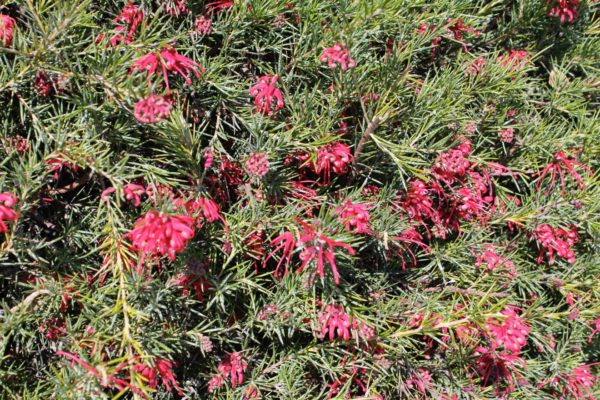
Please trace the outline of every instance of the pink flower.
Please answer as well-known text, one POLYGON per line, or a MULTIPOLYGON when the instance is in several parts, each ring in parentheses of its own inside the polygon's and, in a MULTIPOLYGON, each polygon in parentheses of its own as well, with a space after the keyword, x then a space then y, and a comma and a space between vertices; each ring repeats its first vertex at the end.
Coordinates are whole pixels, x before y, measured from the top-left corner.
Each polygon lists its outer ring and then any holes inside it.
POLYGON ((427 391, 431 386, 433 380, 431 375, 428 370, 423 368, 419 368, 419 370, 411 375, 406 381, 406 384, 409 389, 415 388, 418 392, 424 395, 428 392, 427 391))
POLYGON ((366 233, 370 231, 370 216, 367 210, 367 206, 365 204, 357 203, 352 203, 350 200, 346 199, 342 205, 336 209, 335 213, 338 215, 340 222, 344 223, 347 231, 353 230, 358 233, 366 233))
POLYGON ((48 74, 43 71, 37 71, 34 83, 34 87, 37 91, 40 97, 47 97, 52 93, 53 89, 53 84, 52 80, 48 75, 48 74))
POLYGON ((462 19, 456 19, 447 29, 452 33, 453 37, 457 42, 462 43, 464 51, 468 52, 467 46, 462 39, 464 34, 468 32, 474 34, 475 36, 479 36, 480 32, 467 26, 463 23, 462 19))
POLYGON ((477 76, 483 69, 486 66, 487 62, 485 58, 486 57, 480 56, 474 60, 466 65, 465 75, 469 76, 477 76))
POLYGON ((423 241, 423 236, 413 229, 408 229, 401 232, 400 235, 393 237, 392 238, 396 247, 398 248, 397 251, 402 261, 402 269, 406 269, 406 263, 404 255, 404 251, 411 255, 410 256, 412 260, 412 265, 416 267, 417 259, 414 252, 411 248, 411 244, 421 248, 423 251, 428 252, 430 251, 430 247, 426 245, 423 241))
POLYGON ((247 364, 244 360, 242 354, 238 352, 227 354, 227 357, 220 362, 217 368, 218 374, 214 375, 209 382, 209 392, 213 392, 214 390, 223 386, 226 379, 230 379, 232 387, 233 388, 244 383, 244 373, 247 368, 247 364))
POLYGON ((411 180, 409 183, 409 187, 407 193, 402 197, 398 201, 401 207, 407 212, 409 217, 420 222, 424 221, 424 219, 429 219, 436 222, 439 218, 438 212, 433 207, 433 201, 429 196, 430 192, 424 182, 419 180, 411 180))
POLYGON ((172 47, 168 47, 158 52, 150 53, 135 60, 134 65, 131 69, 133 71, 146 71, 148 80, 158 72, 162 72, 168 91, 169 89, 169 83, 167 73, 169 71, 177 75, 178 74, 182 76, 187 84, 191 85, 190 73, 192 73, 199 79, 201 76, 200 72, 205 73, 204 68, 191 59, 180 54, 172 47))
POLYGON ((270 74, 260 77, 258 83, 256 84, 250 89, 249 94, 255 97, 254 102, 256 106, 256 110, 266 115, 270 115, 274 112, 284 107, 284 103, 281 91, 277 87, 278 76, 270 74))
POLYGON ((197 227, 200 228, 205 220, 211 223, 220 220, 224 222, 223 216, 221 216, 218 204, 210 198, 206 197, 200 197, 187 201, 184 205, 186 210, 189 215, 195 216, 197 227))
POLYGON ((319 330, 316 334, 318 338, 322 339, 328 336, 329 340, 333 341, 336 335, 344 340, 349 340, 351 336, 352 319, 346 314, 342 306, 340 305, 328 304, 330 305, 325 306, 324 310, 319 312, 318 318, 319 330))
POLYGON ((189 11, 186 6, 186 0, 164 0, 164 7, 167 12, 172 16, 179 17, 180 15, 187 14, 189 11))
POLYGON ((564 258, 571 264, 575 262, 575 255, 570 246, 578 242, 576 230, 568 232, 561 229, 556 230, 549 225, 545 224, 539 224, 532 233, 535 238, 541 247, 537 261, 539 265, 543 259, 544 249, 545 249, 550 264, 553 264, 553 256, 555 252, 559 257, 564 258))
POLYGON ((175 260, 175 254, 183 252, 188 242, 194 235, 193 219, 189 217, 176 215, 169 216, 161 212, 151 210, 145 216, 140 218, 135 222, 133 230, 126 235, 131 240, 134 249, 152 257, 162 256, 167 255, 171 260, 175 260))
POLYGON ((317 151, 316 159, 312 166, 316 174, 321 174, 326 182, 330 182, 331 169, 337 174, 343 174, 348 172, 348 164, 352 162, 353 157, 348 146, 339 142, 334 142, 321 147, 317 151))
POLYGON ((257 177, 261 177, 265 175, 269 170, 270 165, 268 157, 265 153, 252 153, 245 163, 247 171, 252 175, 257 177))
POLYGON ((330 69, 334 69, 338 63, 341 67, 342 71, 345 71, 349 68, 354 68, 356 64, 354 59, 350 58, 349 51, 344 43, 337 43, 332 47, 324 49, 319 59, 322 62, 327 62, 330 69))
POLYGON ((516 308, 508 305, 501 313, 507 317, 501 319, 491 318, 486 321, 485 326, 487 328, 493 348, 503 347, 505 351, 515 355, 519 354, 522 348, 526 344, 530 329, 525 323, 523 319, 519 317, 516 312, 516 308))
POLYGON ((595 400, 594 393, 594 387, 598 378, 591 372, 588 365, 582 365, 577 367, 567 374, 562 374, 551 381, 554 387, 559 383, 564 383, 561 394, 562 395, 561 399, 590 400, 595 400))
POLYGON ((497 62, 499 62, 501 66, 507 68, 512 71, 517 69, 521 69, 529 59, 529 56, 525 50, 516 50, 510 49, 507 54, 498 57, 497 62))
POLYGON ((499 130, 498 135, 501 139, 503 142, 508 143, 512 143, 512 142, 514 138, 514 129, 512 128, 504 128, 499 130))
MULTIPOLYGON (((552 7, 548 13, 549 16, 559 17, 562 24, 565 20, 569 22, 573 22, 579 15, 578 6, 579 8, 579 0, 552 0, 553 7, 552 7)), ((548 4, 551 0, 546 0, 548 4)))
POLYGON ((488 244, 483 247, 486 249, 483 253, 477 256, 477 261, 476 265, 478 268, 485 262, 487 265, 487 270, 492 271, 497 268, 504 267, 510 271, 514 271, 514 265, 512 261, 508 260, 504 257, 494 252, 494 247, 488 244))
POLYGON ((565 175, 570 175, 575 181, 579 189, 585 189, 586 185, 583 181, 583 177, 576 171, 576 167, 582 168, 582 169, 590 174, 593 174, 592 170, 583 164, 568 156, 563 151, 559 151, 553 156, 553 161, 547 164, 542 170, 534 175, 540 176, 535 188, 538 189, 546 175, 550 173, 551 181, 547 193, 548 195, 553 188, 557 175, 560 179, 562 191, 560 192, 564 198, 565 193, 565 175))
POLYGON ((143 123, 151 124, 160 122, 164 119, 169 117, 172 106, 172 102, 168 97, 151 94, 151 95, 144 99, 139 100, 134 106, 134 115, 137 120, 143 123))
POLYGON ((499 395, 512 392, 515 386, 513 375, 515 365, 520 364, 524 366, 525 362, 520 356, 501 351, 490 350, 483 347, 479 346, 476 353, 477 357, 474 362, 474 368, 481 380, 484 386, 495 385, 497 389, 495 394, 499 395), (506 382, 506 388, 502 390, 500 389, 503 382, 506 382))
POLYGON ((464 157, 469 154, 457 147, 457 148, 449 150, 440 154, 435 161, 431 171, 436 175, 449 183, 454 182, 457 178, 465 175, 467 171, 471 166, 471 162, 464 157))
POLYGON ((122 11, 118 16, 114 18, 113 22, 118 25, 116 29, 119 33, 111 38, 110 42, 114 47, 124 40, 127 45, 132 42, 138 27, 142 22, 144 15, 142 10, 138 8, 132 3, 128 1, 128 4, 124 7, 122 11))
POLYGON ((176 285, 182 287, 182 296, 188 296, 192 289, 195 294, 198 301, 202 302, 204 298, 204 293, 206 293, 210 286, 209 282, 204 277, 196 275, 195 273, 186 273, 188 274, 181 273, 176 276, 173 282, 176 285))
POLYGON ((131 201, 134 206, 137 207, 141 204, 141 196, 147 193, 144 187, 140 185, 130 183, 125 185, 123 192, 127 200, 131 201))
POLYGON ((317 272, 321 278, 325 278, 324 265, 326 261, 329 265, 333 274, 335 285, 339 284, 340 280, 340 276, 335 261, 335 247, 340 247, 346 250, 351 255, 355 254, 354 249, 347 244, 332 240, 319 231, 316 230, 314 226, 308 224, 302 221, 298 221, 302 227, 302 231, 296 245, 301 251, 299 256, 302 261, 301 267, 296 272, 301 272, 311 262, 316 259, 317 263, 317 272))
POLYGON ((74 173, 78 172, 79 168, 76 164, 74 164, 66 159, 65 155, 58 153, 52 153, 50 157, 46 161, 46 168, 49 172, 53 172, 53 177, 56 181, 58 179, 59 175, 63 168, 67 168, 72 170, 74 173))
POLYGON ((195 28, 197 32, 203 35, 210 35, 212 31, 212 23, 210 18, 206 18, 205 16, 198 16, 195 21, 195 28))
POLYGON ((4 47, 10 47, 12 43, 13 37, 13 31, 16 26, 16 22, 13 18, 9 16, 4 14, 0 14, 0 44, 4 47))
POLYGON ((280 276, 279 272, 281 264, 285 261, 285 270, 283 275, 287 275, 289 268, 289 264, 293 253, 296 246, 296 240, 291 232, 287 231, 282 233, 272 240, 271 241, 271 246, 275 248, 266 258, 263 265, 266 265, 267 261, 278 251, 282 250, 282 255, 277 265, 275 272, 275 276, 280 276))

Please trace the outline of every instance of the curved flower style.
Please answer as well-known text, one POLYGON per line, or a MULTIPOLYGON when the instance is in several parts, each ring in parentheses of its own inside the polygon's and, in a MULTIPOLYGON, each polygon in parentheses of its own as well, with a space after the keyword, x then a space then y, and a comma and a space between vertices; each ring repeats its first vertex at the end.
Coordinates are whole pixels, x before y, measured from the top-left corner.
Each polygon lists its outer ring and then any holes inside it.
POLYGON ((575 255, 570 246, 578 242, 579 239, 576 230, 566 231, 562 229, 555 229, 549 225, 545 224, 539 224, 533 232, 533 235, 542 247, 540 250, 537 262, 539 265, 542 261, 545 249, 548 257, 549 263, 552 264, 554 260, 553 256, 555 252, 559 257, 564 258, 571 264, 575 262, 575 255))
POLYGON ((342 205, 336 209, 335 213, 338 215, 340 222, 344 223, 347 232, 353 230, 358 233, 366 233, 370 231, 370 216, 368 212, 366 204, 357 203, 353 203, 347 198, 342 205))
POLYGON ((217 368, 219 373, 213 376, 209 382, 209 392, 212 392, 225 384, 225 379, 230 379, 232 387, 233 388, 244 383, 244 373, 247 368, 247 363, 243 358, 242 354, 238 352, 231 353, 223 360, 219 364, 217 368))
POLYGON ((265 115, 270 115, 282 108, 283 108, 284 104, 282 93, 277 87, 277 83, 279 76, 270 74, 260 77, 258 83, 253 86, 249 91, 250 95, 255 97, 254 102, 257 111, 262 113, 265 115))
POLYGON ((190 74, 193 73, 197 78, 201 78, 201 72, 204 73, 205 69, 193 60, 180 54, 172 47, 168 47, 158 52, 150 53, 135 60, 134 64, 131 68, 132 71, 146 71, 148 80, 158 72, 162 72, 168 92, 170 89, 167 73, 168 71, 182 76, 187 84, 191 84, 190 74))
POLYGON ((565 184, 564 175, 570 175, 575 181, 579 189, 585 189, 586 185, 583 181, 583 177, 576 171, 575 167, 580 167, 590 174, 592 174, 592 170, 578 161, 569 157, 563 152, 563 151, 559 151, 553 156, 553 161, 548 164, 539 172, 535 174, 540 176, 535 188, 538 189, 546 175, 550 174, 551 180, 547 193, 548 195, 553 187, 556 180, 557 174, 560 179, 562 191, 560 192, 564 198, 565 192, 565 184))
POLYGON ((167 97, 152 94, 146 98, 138 101, 134 106, 134 115, 137 120, 143 123, 150 124, 158 123, 169 116, 172 108, 172 101, 167 97))
POLYGON ((175 379, 173 372, 173 362, 157 357, 154 360, 154 366, 143 364, 137 364, 132 368, 146 380, 146 385, 152 389, 156 389, 158 386, 158 376, 160 375, 162 384, 168 392, 175 388, 180 396, 184 395, 181 387, 180 387, 175 379))
POLYGON ((318 338, 322 339, 328 336, 329 340, 333 341, 336 335, 344 340, 348 340, 351 338, 352 318, 347 315, 341 305, 328 304, 323 311, 319 312, 318 318, 318 322, 320 326, 320 330, 316 333, 318 338))
POLYGON ((484 324, 489 332, 490 338, 494 349, 499 347, 503 347, 505 351, 515 355, 519 354, 523 346, 525 346, 530 330, 523 319, 519 317, 516 312, 517 308, 508 305, 501 313, 507 318, 499 319, 491 318, 484 324))
POLYGON ((155 257, 167 255, 169 259, 174 260, 177 253, 183 252, 188 242, 194 235, 193 218, 185 216, 173 215, 171 216, 151 210, 145 216, 140 218, 135 222, 133 230, 126 235, 132 242, 133 248, 141 252, 145 255, 155 257))
MULTIPOLYGON (((560 18, 560 24, 565 23, 565 21, 570 23, 574 21, 579 15, 579 0, 553 0, 553 6, 549 11, 547 15, 560 18)), ((546 0, 547 4, 552 0, 546 0)))
POLYGON ((337 43, 332 47, 324 49, 319 59, 322 62, 327 62, 329 68, 333 69, 339 64, 343 72, 350 68, 354 68, 356 64, 355 60, 350 57, 349 51, 344 43, 337 43))

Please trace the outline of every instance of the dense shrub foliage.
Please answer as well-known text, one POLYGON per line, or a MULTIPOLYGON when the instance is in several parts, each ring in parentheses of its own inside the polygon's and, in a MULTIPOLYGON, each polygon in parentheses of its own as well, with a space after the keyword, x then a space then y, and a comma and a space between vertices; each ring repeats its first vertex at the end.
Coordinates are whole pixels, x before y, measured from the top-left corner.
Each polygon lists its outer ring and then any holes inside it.
POLYGON ((4 399, 178 398, 283 399, 492 399, 593 399, 598 389, 597 364, 600 360, 599 164, 600 146, 600 21, 595 0, 374 0, 370 1, 274 0, 100 0, 7 0, 0 7, 0 397, 4 399))

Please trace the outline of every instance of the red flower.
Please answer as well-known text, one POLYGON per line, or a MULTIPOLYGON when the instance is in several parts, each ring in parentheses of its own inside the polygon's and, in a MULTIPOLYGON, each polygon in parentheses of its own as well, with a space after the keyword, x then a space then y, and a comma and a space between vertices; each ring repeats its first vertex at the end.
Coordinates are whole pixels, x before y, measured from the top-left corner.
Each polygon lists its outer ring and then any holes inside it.
POLYGON ((257 177, 261 177, 265 175, 269 170, 270 165, 268 157, 265 153, 252 153, 245 163, 247 171, 252 175, 257 177))
POLYGON ((79 167, 71 162, 65 159, 65 156, 62 154, 53 153, 46 161, 46 169, 51 172, 53 172, 53 177, 56 181, 58 179, 60 172, 63 168, 70 168, 74 173, 78 172, 79 167))
POLYGON ((127 200, 131 201, 134 206, 137 207, 141 204, 141 196, 147 193, 144 187, 140 185, 131 183, 125 185, 123 192, 127 200))
POLYGON ((502 56, 498 57, 497 61, 501 64, 500 65, 513 71, 513 70, 522 68, 529 58, 528 53, 524 50, 516 50, 510 49, 508 53, 502 56))
POLYGON ((5 223, 6 221, 15 222, 19 219, 19 213, 12 209, 16 204, 19 199, 14 195, 5 191, 4 193, 0 193, 0 233, 4 233, 9 232, 9 230, 5 223))
POLYGON ((465 158, 470 152, 466 152, 466 148, 460 148, 459 147, 452 149, 440 154, 437 158, 432 168, 433 173, 447 182, 450 183, 454 182, 457 178, 465 175, 467 171, 471 166, 471 162, 465 158))
POLYGON ((274 112, 284 107, 284 103, 281 91, 277 87, 278 76, 270 74, 260 77, 258 83, 256 84, 250 89, 249 94, 255 97, 254 102, 258 111, 266 115, 270 115, 274 112), (273 104, 273 109, 271 108, 273 104))
MULTIPOLYGON (((205 197, 201 197, 187 201, 184 205, 188 214, 196 217, 197 228, 201 228, 203 221, 213 222, 220 220, 224 222, 224 220, 220 213, 218 204, 210 198, 205 197)), ((176 203, 180 203, 177 200, 176 203)))
POLYGON ((324 265, 326 261, 329 265, 333 274, 335 284, 339 284, 340 278, 335 261, 335 247, 340 247, 346 249, 351 256, 355 254, 354 248, 344 243, 335 241, 329 238, 322 233, 317 231, 313 226, 302 221, 298 221, 303 228, 296 246, 302 249, 299 256, 302 261, 301 267, 296 272, 301 272, 310 262, 316 259, 317 263, 317 272, 321 278, 325 278, 324 265))
POLYGON ((186 6, 186 0, 164 0, 164 7, 167 12, 172 16, 179 17, 180 15, 187 14, 189 11, 186 6))
POLYGON ((195 21, 195 28, 197 32, 203 35, 209 35, 212 31, 212 23, 210 18, 206 18, 205 16, 198 16, 195 21))
POLYGON ((137 364, 133 367, 134 371, 143 376, 146 381, 147 386, 153 389, 156 389, 158 385, 157 375, 159 374, 163 385, 168 392, 172 390, 171 384, 175 390, 176 388, 179 395, 183 395, 182 388, 177 383, 173 374, 173 362, 157 357, 154 360, 154 366, 142 364, 137 364))
POLYGON ((151 95, 144 99, 139 100, 134 106, 134 115, 137 120, 143 123, 151 124, 159 122, 166 118, 168 118, 170 114, 172 106, 172 102, 168 97, 151 94, 151 95))
POLYGON ((482 381, 483 386, 494 385, 497 387, 496 394, 498 395, 513 391, 515 386, 512 374, 515 365, 520 364, 524 366, 525 362, 519 355, 512 355, 506 352, 491 350, 478 346, 477 351, 478 356, 474 362, 474 368, 482 381), (502 391, 499 386, 506 381, 506 388, 502 391))
POLYGON ((407 229, 409 230, 402 231, 399 236, 396 236, 392 238, 395 242, 394 244, 398 247, 398 253, 402 260, 402 268, 406 269, 406 264, 405 260, 402 249, 403 250, 409 253, 412 259, 412 265, 416 267, 417 261, 416 257, 410 246, 412 244, 416 245, 426 252, 430 252, 430 247, 426 245, 423 241, 423 236, 413 229, 407 229))
POLYGON ((556 230, 547 224, 539 224, 533 232, 533 235, 541 246, 537 262, 540 264, 543 258, 543 249, 545 249, 550 263, 551 265, 553 262, 553 256, 555 252, 558 256, 566 259, 570 263, 575 263, 575 255, 569 246, 577 243, 578 239, 576 230, 569 231, 565 231, 561 229, 556 230), (563 236, 566 240, 562 240, 563 236))
POLYGON ((592 175, 592 170, 576 160, 569 157, 562 151, 558 151, 554 156, 554 160, 545 166, 542 171, 541 171, 533 175, 539 175, 540 177, 536 185, 536 189, 538 189, 546 175, 550 173, 551 181, 547 193, 548 195, 553 187, 556 180, 557 174, 561 182, 561 193, 564 198, 565 192, 565 175, 569 175, 574 179, 577 184, 579 189, 585 189, 586 186, 581 175, 576 171, 575 167, 580 167, 592 175))
POLYGON ((240 352, 237 352, 228 354, 226 358, 220 362, 217 368, 218 370, 218 374, 214 375, 209 382, 209 392, 213 392, 214 390, 223 386, 226 379, 230 379, 232 387, 233 388, 244 383, 244 373, 247 368, 247 364, 240 352))
POLYGON ((398 201, 400 205, 408 214, 411 220, 415 220, 421 222, 426 218, 436 222, 439 218, 438 212, 433 207, 433 202, 429 195, 430 192, 425 183, 419 180, 413 180, 409 182, 409 187, 407 193, 402 197, 398 201))
POLYGON ((183 252, 188 242, 194 235, 193 219, 186 216, 173 215, 171 216, 151 210, 145 216, 140 218, 135 222, 133 230, 126 235, 131 240, 134 249, 152 257, 167 255, 171 260, 175 260, 175 254, 183 252))
POLYGON ((282 255, 277 265, 275 272, 275 276, 280 276, 279 270, 282 263, 286 260, 285 269, 283 275, 287 275, 289 268, 289 264, 292 255, 296 246, 296 240, 291 232, 287 231, 282 233, 272 240, 271 241, 271 246, 274 247, 273 251, 267 256, 264 262, 263 266, 266 266, 267 261, 278 251, 283 250, 282 255))
POLYGON ((124 40, 126 44, 131 43, 138 27, 142 23, 144 15, 142 10, 137 8, 133 3, 129 2, 128 3, 119 15, 113 19, 114 23, 119 25, 116 29, 119 33, 111 38, 110 43, 114 46, 118 45, 122 41, 124 40))
MULTIPOLYGON (((579 8, 579 0, 552 0, 554 7, 551 8, 548 13, 549 16, 559 17, 562 24, 565 20, 569 22, 573 22, 579 15, 578 6, 579 8)), ((546 0, 547 4, 551 0, 546 0)))
POLYGON ((589 365, 581 365, 567 374, 562 374, 552 380, 552 384, 556 385, 560 382, 564 382, 564 386, 561 393, 563 397, 560 399, 590 400, 595 400, 593 389, 598 378, 592 373, 590 372, 589 365))
POLYGON ((334 69, 338 63, 341 67, 342 71, 345 71, 349 68, 354 68, 356 64, 354 59, 350 58, 349 51, 344 43, 337 43, 332 47, 324 49, 319 59, 322 62, 327 62, 330 69, 334 69))
POLYGON ((334 142, 321 147, 317 151, 316 159, 312 166, 315 173, 322 175, 325 182, 330 182, 331 169, 337 174, 343 174, 348 172, 348 164, 352 162, 353 157, 348 146, 339 142, 334 142))
POLYGON ((318 338, 322 339, 328 336, 329 340, 333 341, 336 335, 344 340, 349 340, 351 336, 352 319, 346 314, 342 306, 340 305, 328 304, 330 305, 325 306, 324 310, 319 312, 318 318, 319 330, 316 334, 318 338))
POLYGON ((366 233, 370 231, 370 216, 367 210, 367 206, 365 204, 357 203, 352 203, 350 200, 346 199, 342 205, 337 208, 335 212, 339 217, 340 222, 344 223, 347 231, 353 230, 358 233, 366 233))
POLYGON ((16 26, 16 22, 13 18, 9 16, 4 14, 0 14, 0 44, 4 47, 10 47, 12 43, 13 37, 13 31, 16 26))
POLYGON ((516 312, 516 308, 508 305, 501 313, 507 317, 501 319, 491 318, 486 321, 485 326, 489 333, 493 351, 499 347, 503 347, 505 351, 515 355, 519 354, 522 348, 526 344, 530 329, 525 323, 523 319, 519 317, 516 312))
POLYGON ((192 73, 199 79, 201 75, 200 70, 203 74, 205 72, 204 68, 191 59, 180 54, 172 47, 168 47, 158 52, 150 53, 135 60, 134 65, 130 70, 147 71, 147 78, 150 79, 157 71, 162 73, 168 90, 170 91, 167 71, 181 75, 187 84, 191 85, 190 73, 192 73))
POLYGON ((466 65, 465 75, 476 76, 481 72, 486 65, 488 63, 487 62, 485 58, 486 57, 480 56, 474 60, 466 65))
POLYGON ((431 375, 428 370, 423 368, 419 368, 418 372, 414 372, 406 381, 406 384, 409 389, 415 388, 420 393, 424 395, 428 392, 427 391, 431 386, 433 380, 431 375))
POLYGON ((233 0, 218 0, 213 2, 212 2, 205 5, 208 14, 211 14, 216 11, 217 15, 218 14, 222 12, 227 9, 231 8, 233 5, 233 0))
POLYGON ((7 136, 5 140, 4 146, 7 152, 15 151, 21 156, 29 150, 30 144, 28 139, 20 136, 16 136, 10 137, 7 136))
POLYGON ((503 267, 507 268, 511 272, 515 271, 512 261, 508 260, 504 257, 494 252, 494 247, 490 244, 484 246, 485 249, 483 253, 477 256, 477 261, 476 265, 478 268, 485 262, 487 265, 487 270, 492 271, 498 268, 503 267))
POLYGON ((464 34, 468 32, 474 34, 475 36, 479 36, 480 32, 467 26, 463 23, 462 19, 456 19, 447 29, 452 33, 453 37, 457 42, 462 43, 464 51, 468 52, 467 46, 462 39, 464 34))

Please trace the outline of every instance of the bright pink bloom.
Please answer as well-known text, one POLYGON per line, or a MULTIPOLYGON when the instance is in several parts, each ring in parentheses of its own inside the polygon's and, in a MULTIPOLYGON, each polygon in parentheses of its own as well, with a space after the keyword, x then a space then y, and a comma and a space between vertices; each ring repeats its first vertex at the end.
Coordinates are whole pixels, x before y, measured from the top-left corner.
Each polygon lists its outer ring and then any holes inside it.
POLYGON ((138 27, 142 22, 144 15, 142 10, 136 7, 133 3, 129 2, 118 16, 114 18, 113 22, 118 25, 116 29, 119 33, 112 37, 110 41, 111 45, 115 46, 123 41, 127 44, 132 42, 138 27))
POLYGON ((139 100, 134 106, 134 115, 137 120, 143 123, 150 124, 157 123, 170 116, 172 106, 172 102, 168 97, 151 94, 151 95, 144 99, 139 100))
POLYGON ((167 391, 171 391, 172 387, 177 390, 179 396, 183 395, 182 388, 178 385, 173 373, 173 363, 170 361, 156 357, 154 360, 154 366, 142 364, 136 364, 133 368, 137 373, 143 376, 146 381, 147 386, 153 389, 158 387, 158 376, 159 374, 163 385, 167 391))
POLYGON ((200 229, 204 221, 207 221, 211 223, 220 220, 225 222, 220 212, 218 204, 210 198, 206 197, 201 197, 187 201, 184 205, 189 215, 195 216, 198 229, 199 227, 200 229))
POLYGON ((147 193, 143 186, 136 184, 131 183, 125 185, 123 191, 124 195, 127 200, 131 201, 134 206, 137 207, 141 204, 141 196, 147 193))
POLYGON ((8 232, 8 228, 5 222, 9 221, 12 222, 16 222, 19 218, 19 213, 12 209, 18 202, 17 196, 11 193, 5 192, 0 194, 0 233, 4 233, 8 232))
POLYGON ((354 68, 356 65, 355 61, 350 56, 349 51, 344 43, 337 43, 332 47, 324 49, 319 59, 322 62, 327 62, 330 69, 334 69, 338 63, 341 67, 342 71, 345 71, 349 68, 354 68))
POLYGON ((342 205, 336 209, 335 213, 338 215, 340 222, 344 223, 347 231, 353 230, 358 233, 366 233, 370 231, 370 216, 368 212, 366 204, 356 203, 352 203, 350 200, 346 199, 342 205))
POLYGON ((37 71, 34 83, 34 87, 37 91, 38 96, 45 97, 49 96, 52 92, 54 87, 51 79, 46 72, 42 71, 37 71))
POLYGON ((498 135, 501 139, 503 142, 508 143, 512 143, 512 142, 514 138, 514 129, 512 128, 504 128, 499 130, 498 135))
POLYGON ((10 47, 12 43, 13 37, 13 31, 16 26, 16 22, 13 18, 9 16, 4 14, 0 14, 0 44, 4 47, 10 47))
POLYGON ((257 153, 252 153, 245 163, 247 171, 252 175, 257 177, 261 177, 265 175, 269 170, 270 165, 267 154, 263 153, 257 153))
MULTIPOLYGON (((579 0, 552 0, 553 6, 548 13, 549 16, 559 17, 561 23, 564 23, 565 21, 572 22, 579 16, 579 0)), ((548 4, 551 0, 546 0, 548 4)))
POLYGON ((277 83, 279 76, 270 74, 260 77, 258 83, 256 84, 250 89, 249 94, 255 97, 254 102, 257 111, 266 115, 270 115, 282 108, 283 108, 284 104, 282 93, 277 87, 277 83))
POLYGON ((526 343, 530 330, 523 319, 516 314, 516 308, 508 305, 501 313, 507 317, 502 319, 491 318, 486 321, 485 326, 488 331, 493 350, 500 347, 511 354, 518 355, 526 343))
POLYGON ((318 317, 319 331, 315 334, 318 338, 322 339, 328 336, 329 340, 333 341, 336 336, 348 341, 351 337, 352 320, 345 312, 341 305, 328 304, 330 305, 325 306, 324 310, 319 312, 318 317))
POLYGON ((509 260, 502 256, 497 254, 493 246, 488 244, 484 246, 485 249, 483 253, 477 256, 477 261, 476 265, 478 268, 485 262, 487 266, 487 271, 492 271, 498 268, 507 268, 510 272, 514 271, 514 264, 509 260))
POLYGON ((195 28, 197 32, 203 35, 210 35, 212 31, 212 23, 211 19, 204 16, 198 16, 195 21, 195 28))
POLYGON ((545 224, 539 224, 532 233, 541 247, 537 261, 539 265, 542 261, 545 249, 550 264, 552 264, 554 259, 553 257, 555 252, 559 257, 564 258, 571 264, 575 262, 575 255, 570 246, 578 242, 578 238, 576 230, 566 231, 559 229, 556 230, 549 225, 545 224))
POLYGON ((554 378, 552 381, 553 387, 562 382, 564 385, 561 394, 562 395, 561 399, 590 400, 595 400, 594 391, 594 387, 598 378, 591 372, 588 365, 581 365, 567 374, 562 374, 558 377, 554 378))
POLYGON ((209 392, 213 392, 214 390, 223 386, 226 379, 230 379, 232 387, 233 388, 244 383, 244 373, 247 368, 247 363, 243 358, 242 354, 238 352, 227 354, 227 357, 218 364, 218 374, 214 375, 209 382, 209 392))
POLYGON ((175 260, 175 254, 183 252, 188 242, 194 235, 193 219, 187 216, 171 215, 171 216, 151 210, 145 216, 140 218, 135 222, 133 230, 126 235, 131 240, 134 249, 152 257, 162 256, 167 255, 171 260, 175 260))
POLYGON ((297 272, 301 272, 310 262, 316 259, 317 263, 317 272, 321 278, 325 278, 324 265, 326 261, 329 265, 333 274, 335 284, 339 284, 340 280, 340 276, 335 261, 335 247, 340 247, 346 249, 351 256, 355 254, 354 249, 347 244, 330 239, 321 232, 317 231, 315 227, 302 221, 298 221, 302 227, 302 231, 296 245, 301 251, 299 256, 302 261, 301 265, 297 272))
POLYGON ((429 196, 430 192, 425 183, 419 180, 413 180, 409 182, 409 187, 407 193, 399 199, 400 206, 407 212, 411 220, 415 220, 421 222, 429 218, 432 221, 437 221, 439 218, 438 212, 433 207, 433 201, 429 196))
POLYGON ((285 270, 283 275, 287 275, 289 271, 289 264, 293 253, 296 246, 296 240, 294 236, 291 232, 287 231, 282 233, 278 236, 271 240, 271 246, 274 247, 273 251, 267 256, 263 264, 266 265, 267 261, 278 251, 282 250, 282 254, 275 271, 275 276, 281 276, 279 272, 281 264, 285 261, 285 270))
POLYGON ((191 59, 180 54, 172 47, 168 47, 158 52, 150 53, 135 60, 134 65, 131 69, 133 71, 146 71, 148 80, 157 72, 162 72, 168 91, 169 89, 169 83, 167 73, 169 71, 177 75, 178 74, 182 76, 187 84, 191 84, 190 74, 192 73, 199 79, 201 76, 200 72, 205 73, 204 68, 191 59))
POLYGON ((449 27, 448 25, 448 30, 452 33, 453 37, 457 42, 462 43, 464 51, 468 53, 468 47, 463 41, 463 35, 468 32, 474 34, 475 36, 479 36, 480 32, 467 26, 463 23, 462 19, 456 19, 449 27))
POLYGON ((450 184, 460 177, 463 177, 471 166, 471 162, 465 158, 465 152, 457 148, 455 148, 442 153, 438 156, 432 168, 432 172, 450 184))
POLYGON ((562 191, 560 192, 564 198, 566 188, 565 187, 565 175, 569 175, 574 179, 577 184, 579 189, 585 189, 586 185, 583 181, 583 177, 576 171, 575 167, 579 167, 583 169, 591 175, 592 174, 592 170, 575 159, 569 157, 562 151, 558 151, 554 156, 553 161, 546 165, 543 170, 533 175, 539 175, 540 177, 536 185, 536 189, 538 189, 546 175, 550 173, 551 181, 547 193, 548 195, 553 188, 557 175, 560 178, 562 191))

